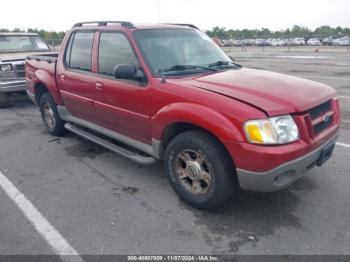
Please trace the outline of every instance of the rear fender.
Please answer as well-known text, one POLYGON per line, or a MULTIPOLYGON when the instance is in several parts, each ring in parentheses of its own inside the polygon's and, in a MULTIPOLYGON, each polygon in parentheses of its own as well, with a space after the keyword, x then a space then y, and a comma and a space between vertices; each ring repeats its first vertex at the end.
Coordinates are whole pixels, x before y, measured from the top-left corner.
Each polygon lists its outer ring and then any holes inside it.
POLYGON ((57 105, 63 105, 63 102, 60 96, 57 86, 55 76, 55 74, 51 74, 44 70, 40 69, 38 69, 37 71, 36 69, 34 76, 35 86, 40 85, 42 85, 46 87, 57 105))

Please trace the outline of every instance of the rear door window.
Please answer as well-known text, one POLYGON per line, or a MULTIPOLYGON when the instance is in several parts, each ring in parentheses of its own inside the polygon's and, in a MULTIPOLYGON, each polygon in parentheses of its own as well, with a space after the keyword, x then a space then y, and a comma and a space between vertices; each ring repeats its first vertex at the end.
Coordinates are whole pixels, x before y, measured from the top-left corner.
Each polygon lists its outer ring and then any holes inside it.
POLYGON ((92 49, 94 36, 94 32, 78 32, 71 38, 66 57, 66 63, 69 68, 87 71, 91 71, 92 59, 92 49))

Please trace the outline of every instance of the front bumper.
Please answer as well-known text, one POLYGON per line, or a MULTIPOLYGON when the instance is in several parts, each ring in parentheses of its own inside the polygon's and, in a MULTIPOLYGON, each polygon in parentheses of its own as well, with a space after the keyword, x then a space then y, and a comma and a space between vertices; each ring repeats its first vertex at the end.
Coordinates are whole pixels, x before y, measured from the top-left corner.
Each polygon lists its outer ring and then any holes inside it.
POLYGON ((26 81, 24 78, 23 80, 19 80, 9 81, 4 82, 0 81, 0 92, 7 92, 5 93, 18 92, 25 91, 26 89, 26 81))
POLYGON ((298 158, 280 165, 268 171, 262 172, 254 172, 242 169, 237 168, 237 173, 239 184, 242 189, 253 191, 264 192, 270 192, 275 191, 286 188, 298 179, 315 166, 318 160, 323 149, 330 145, 335 143, 338 137, 339 132, 338 132, 321 146, 313 151, 309 153, 298 158))

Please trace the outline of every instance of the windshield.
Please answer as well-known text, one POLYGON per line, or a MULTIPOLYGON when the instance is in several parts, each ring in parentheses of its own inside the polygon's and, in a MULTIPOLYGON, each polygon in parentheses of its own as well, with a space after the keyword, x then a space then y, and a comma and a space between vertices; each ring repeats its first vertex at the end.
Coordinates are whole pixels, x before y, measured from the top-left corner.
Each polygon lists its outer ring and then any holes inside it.
POLYGON ((47 44, 38 36, 16 35, 12 35, 8 36, 0 35, 0 53, 13 52, 21 52, 42 51, 48 51, 50 50, 47 44))
POLYGON ((154 29, 150 30, 140 30, 134 32, 134 37, 154 75, 177 75, 195 73, 206 70, 207 66, 224 66, 232 68, 233 67, 237 68, 237 66, 233 65, 231 59, 205 34, 199 31, 188 29, 154 29))

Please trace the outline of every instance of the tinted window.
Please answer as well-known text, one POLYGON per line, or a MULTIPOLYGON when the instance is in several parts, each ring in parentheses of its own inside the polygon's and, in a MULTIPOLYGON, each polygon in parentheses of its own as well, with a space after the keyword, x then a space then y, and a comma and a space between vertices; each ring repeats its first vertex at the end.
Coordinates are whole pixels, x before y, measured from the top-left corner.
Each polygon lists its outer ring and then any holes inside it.
POLYGON ((137 59, 134 54, 131 46, 125 35, 118 33, 102 33, 100 37, 99 52, 99 73, 109 75, 113 75, 113 70, 116 65, 121 64, 136 64, 137 59))
POLYGON ((74 37, 70 40, 73 41, 68 47, 67 57, 66 61, 68 66, 71 68, 83 70, 87 71, 91 71, 92 49, 94 34, 93 32, 79 32, 74 35, 74 37))

